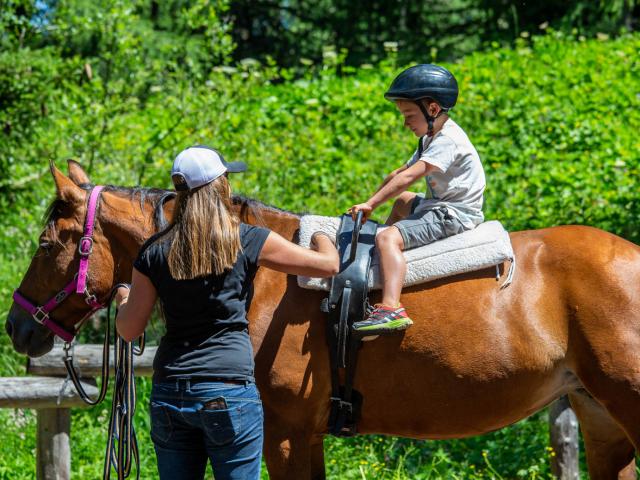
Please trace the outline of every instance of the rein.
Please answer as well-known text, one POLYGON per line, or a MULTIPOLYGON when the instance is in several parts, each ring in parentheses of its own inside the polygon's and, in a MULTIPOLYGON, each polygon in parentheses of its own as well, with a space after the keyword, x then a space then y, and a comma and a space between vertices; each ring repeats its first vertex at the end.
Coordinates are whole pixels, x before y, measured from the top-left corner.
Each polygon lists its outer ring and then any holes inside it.
MULTIPOLYGON (((98 302, 96 295, 90 293, 87 286, 87 278, 89 267, 89 258, 93 250, 93 235, 97 209, 103 186, 98 185, 92 188, 89 196, 83 234, 78 245, 80 260, 78 271, 72 280, 57 294, 42 305, 37 306, 15 289, 13 296, 14 301, 31 315, 34 320, 64 340, 64 355, 63 360, 69 377, 72 381, 80 398, 89 405, 93 406, 102 402, 106 395, 109 382, 109 360, 111 305, 117 288, 127 284, 117 284, 111 290, 106 303, 98 302), (73 352, 72 343, 87 318, 106 307, 107 311, 103 347, 100 391, 96 399, 91 399, 82 386, 77 372, 73 365, 73 352), (50 317, 50 313, 73 293, 84 295, 84 301, 91 309, 70 331, 50 317)), ((133 423, 136 401, 135 381, 133 365, 133 355, 141 355, 144 350, 144 334, 139 340, 139 347, 135 348, 132 342, 126 342, 118 335, 114 324, 114 374, 115 380, 103 474, 103 479, 109 479, 112 466, 117 473, 118 480, 129 477, 133 458, 136 464, 136 479, 140 474, 139 452, 133 423)))

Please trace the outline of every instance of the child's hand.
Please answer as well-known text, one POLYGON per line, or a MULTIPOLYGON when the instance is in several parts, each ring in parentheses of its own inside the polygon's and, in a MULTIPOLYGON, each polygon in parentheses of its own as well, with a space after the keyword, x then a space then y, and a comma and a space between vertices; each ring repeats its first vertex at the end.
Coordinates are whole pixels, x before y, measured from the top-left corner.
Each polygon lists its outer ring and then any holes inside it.
POLYGON ((348 209, 347 213, 351 213, 353 220, 355 220, 358 212, 362 210, 363 216, 362 220, 364 224, 371 215, 373 208, 369 204, 365 202, 366 203, 357 204, 348 209))

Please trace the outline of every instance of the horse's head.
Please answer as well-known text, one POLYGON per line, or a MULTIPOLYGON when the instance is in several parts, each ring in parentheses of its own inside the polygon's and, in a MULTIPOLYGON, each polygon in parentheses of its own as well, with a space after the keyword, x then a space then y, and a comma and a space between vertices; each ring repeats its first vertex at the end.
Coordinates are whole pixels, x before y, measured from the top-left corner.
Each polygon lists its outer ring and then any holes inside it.
POLYGON ((107 189, 96 198, 95 219, 92 240, 87 240, 85 223, 92 186, 87 175, 77 162, 69 161, 69 174, 68 178, 51 163, 51 171, 56 187, 56 197, 49 209, 44 229, 39 238, 39 246, 19 286, 7 318, 6 329, 17 351, 32 356, 38 356, 48 352, 53 346, 54 332, 63 337, 74 334, 77 323, 106 302, 113 284, 118 281, 127 281, 130 277, 132 260, 141 242, 151 233, 151 229, 144 217, 141 208, 135 208, 135 202, 107 189), (79 292, 85 283, 78 280, 82 255, 81 249, 88 260, 88 272, 86 276, 86 288, 79 292))
MULTIPOLYGON (((51 171, 56 187, 56 198, 49 207, 44 229, 39 240, 39 246, 24 277, 19 286, 7 318, 6 329, 17 351, 32 356, 43 355, 52 349, 54 334, 72 339, 78 322, 107 301, 114 283, 130 281, 133 261, 142 243, 155 231, 162 227, 173 208, 171 200, 175 193, 164 190, 114 187, 106 186, 97 199, 94 227, 91 241, 86 240, 86 221, 93 185, 79 164, 69 160, 69 177, 62 174, 52 163, 51 171), (81 251, 88 260, 88 274, 86 278, 86 290, 79 279, 83 261, 81 251)), ((243 222, 265 225, 290 239, 299 225, 297 216, 242 197, 234 197, 234 205, 243 222)))

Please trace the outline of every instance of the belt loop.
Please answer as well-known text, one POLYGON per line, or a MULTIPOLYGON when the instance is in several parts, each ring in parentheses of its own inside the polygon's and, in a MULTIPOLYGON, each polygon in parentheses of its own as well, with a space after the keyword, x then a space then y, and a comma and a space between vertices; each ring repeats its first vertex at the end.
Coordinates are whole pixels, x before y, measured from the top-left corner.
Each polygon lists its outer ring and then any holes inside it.
POLYGON ((186 392, 191 392, 191 385, 190 380, 188 377, 185 381, 186 392))
POLYGON ((180 378, 177 378, 175 381, 175 391, 178 392, 180 388, 180 378))

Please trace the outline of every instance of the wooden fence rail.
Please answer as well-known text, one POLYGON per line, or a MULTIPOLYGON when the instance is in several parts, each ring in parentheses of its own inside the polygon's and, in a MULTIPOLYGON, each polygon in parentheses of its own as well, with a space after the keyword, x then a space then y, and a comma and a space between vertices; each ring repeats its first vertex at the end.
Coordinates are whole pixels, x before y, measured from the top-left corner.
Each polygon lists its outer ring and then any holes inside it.
MULTIPOLYGON (((79 377, 97 377, 101 374, 102 368, 102 345, 94 345, 88 344, 75 346, 73 351, 74 361, 74 365, 79 373, 79 377)), ((28 373, 37 375, 58 376, 66 376, 66 371, 63 362, 64 354, 61 346, 56 345, 52 351, 45 355, 37 358, 29 359, 27 369, 28 373)), ((157 348, 154 346, 147 346, 141 356, 134 356, 134 367, 136 376, 152 376, 152 364, 157 348)), ((110 371, 113 375, 114 360, 112 353, 110 356, 110 371)))
MULTIPOLYGON (((66 372, 63 362, 62 345, 56 345, 49 353, 41 357, 28 360, 27 373, 38 376, 12 377, 0 377, 0 408, 28 408, 37 410, 37 435, 36 474, 38 480, 69 480, 71 463, 69 438, 71 425, 70 407, 86 407, 77 394, 72 383, 66 379, 66 372)), ((552 458, 552 470, 555 476, 561 480, 579 480, 578 459, 578 425, 575 416, 568 403, 568 398, 564 397, 552 404, 549 413, 550 444, 556 454, 552 458)), ((83 380, 83 386, 90 396, 95 397, 98 393, 95 378, 100 375, 102 364, 102 345, 77 345, 74 350, 74 364, 83 380)), ((157 347, 147 347, 143 355, 133 357, 136 376, 152 376, 152 363, 157 347)), ((113 369, 113 358, 110 358, 111 369, 113 369)))
MULTIPOLYGON (((77 394, 71 381, 66 379, 66 371, 62 360, 64 356, 61 345, 56 345, 49 353, 41 357, 28 360, 27 372, 37 376, 11 377, 0 377, 0 408, 28 408, 37 410, 36 476, 37 480, 69 480, 71 459, 69 439, 71 426, 70 407, 88 407, 77 394)), ((74 348, 74 364, 79 372, 85 391, 94 399, 98 394, 95 377, 100 376, 102 364, 102 345, 81 345, 74 348)), ((134 357, 134 367, 137 376, 152 376, 152 361, 157 347, 147 347, 143 355, 134 357)), ((113 358, 109 361, 113 372, 113 358)))

